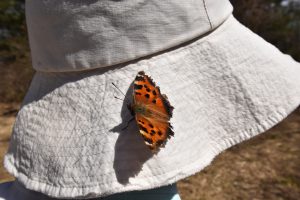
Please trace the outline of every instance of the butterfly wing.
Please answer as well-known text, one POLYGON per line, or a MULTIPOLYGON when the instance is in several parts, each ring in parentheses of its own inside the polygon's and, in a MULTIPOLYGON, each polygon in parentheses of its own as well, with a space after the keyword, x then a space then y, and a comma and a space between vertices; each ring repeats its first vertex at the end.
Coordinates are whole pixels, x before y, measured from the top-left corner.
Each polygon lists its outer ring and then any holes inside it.
POLYGON ((154 150, 160 147, 164 146, 167 140, 171 135, 173 136, 174 134, 169 123, 170 122, 160 122, 152 119, 148 119, 143 116, 144 115, 137 114, 136 117, 137 122, 140 130, 140 134, 141 134, 147 146, 152 150, 154 150))
POLYGON ((159 87, 157 87, 151 78, 142 71, 136 76, 134 83, 134 107, 139 109, 135 112, 135 117, 137 122, 139 126, 140 132, 144 139, 146 144, 151 149, 156 149, 164 145, 168 138, 174 135, 172 128, 169 121, 172 116, 173 107, 170 104, 166 96, 161 93, 159 87))

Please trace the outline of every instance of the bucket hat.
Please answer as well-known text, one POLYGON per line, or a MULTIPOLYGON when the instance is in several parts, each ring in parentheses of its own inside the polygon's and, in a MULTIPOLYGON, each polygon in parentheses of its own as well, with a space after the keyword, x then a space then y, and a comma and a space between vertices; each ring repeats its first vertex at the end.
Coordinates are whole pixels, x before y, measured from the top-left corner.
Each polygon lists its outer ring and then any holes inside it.
MULTIPOLYGON (((26 15, 33 67, 36 71, 15 122, 8 152, 5 156, 4 164, 7 170, 26 188, 57 198, 89 198, 105 196, 116 193, 135 190, 143 190, 170 184, 200 171, 209 164, 219 153, 233 145, 241 142, 267 130, 278 123, 300 105, 300 64, 261 38, 237 21, 232 14, 233 7, 228 0, 184 0, 136 0, 128 1, 106 0, 27 0, 26 5, 26 15), (150 85, 159 87, 160 98, 167 101, 162 108, 173 108, 163 121, 172 132, 162 147, 156 152, 151 151, 141 134, 143 130, 136 116, 144 111, 136 109, 132 116, 127 104, 136 105, 140 101, 135 94, 137 87, 147 87, 136 83, 145 77, 150 85), (134 114, 136 120, 130 121, 134 114)), ((145 108, 152 102, 142 101, 145 108)))

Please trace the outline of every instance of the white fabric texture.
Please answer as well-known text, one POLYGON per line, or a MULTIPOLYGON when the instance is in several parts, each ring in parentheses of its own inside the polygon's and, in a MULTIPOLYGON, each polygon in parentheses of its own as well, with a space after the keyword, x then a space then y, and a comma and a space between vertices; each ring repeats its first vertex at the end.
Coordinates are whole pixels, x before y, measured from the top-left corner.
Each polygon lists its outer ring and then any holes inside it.
POLYGON ((106 0, 53 0, 49 1, 41 0, 26 0, 26 14, 33 66, 37 71, 49 71, 53 72, 62 71, 76 71, 104 67, 124 62, 161 51, 180 44, 205 33, 221 24, 232 13, 232 7, 228 0, 183 0, 132 0, 128 1, 106 0))
POLYGON ((42 72, 36 73, 16 119, 9 149, 5 157, 5 168, 29 189, 39 191, 53 197, 68 198, 80 197, 89 198, 133 190, 144 190, 172 183, 198 172, 208 165, 221 151, 267 130, 282 120, 300 104, 300 64, 294 61, 290 56, 286 55, 239 23, 234 17, 230 16, 224 23, 211 33, 197 40, 171 51, 135 62, 112 67, 80 72, 52 73, 42 72), (131 122, 125 130, 121 130, 130 118, 130 113, 126 106, 127 100, 121 101, 113 97, 123 95, 111 85, 113 81, 126 95, 126 99, 132 100, 132 82, 140 69, 150 75, 175 108, 171 120, 175 135, 158 154, 153 155, 143 141, 135 122, 131 122))

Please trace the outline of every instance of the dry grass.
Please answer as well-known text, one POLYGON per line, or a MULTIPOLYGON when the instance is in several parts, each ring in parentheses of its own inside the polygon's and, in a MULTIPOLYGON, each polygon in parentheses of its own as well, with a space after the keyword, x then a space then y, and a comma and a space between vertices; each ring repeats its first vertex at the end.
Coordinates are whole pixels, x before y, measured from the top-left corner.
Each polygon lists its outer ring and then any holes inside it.
MULTIPOLYGON (((265 133, 250 140, 235 146, 222 153, 216 157, 212 164, 199 173, 178 183, 178 187, 183 200, 199 200, 224 199, 228 200, 251 199, 261 200, 278 199, 283 199, 296 200, 300 199, 300 117, 300 110, 298 109, 283 121, 265 133)), ((7 148, 11 131, 15 116, 15 110, 18 109, 18 104, 2 104, 0 106, 0 158, 2 163, 3 155, 7 148)), ((0 171, 0 182, 11 180, 13 178, 6 173, 1 164, 0 171)))
POLYGON ((7 150, 10 138, 10 134, 12 129, 13 124, 15 120, 15 115, 18 108, 18 104, 8 104, 0 103, 0 160, 1 164, 0 171, 0 183, 8 181, 13 179, 5 170, 3 167, 3 158, 4 154, 7 150))
POLYGON ((212 164, 200 173, 182 181, 178 185, 180 193, 184 200, 230 199, 230 200, 249 199, 259 199, 263 200, 270 199, 286 199, 295 200, 300 199, 300 111, 298 109, 286 119, 265 133, 250 140, 237 145, 222 153, 214 160, 212 164))

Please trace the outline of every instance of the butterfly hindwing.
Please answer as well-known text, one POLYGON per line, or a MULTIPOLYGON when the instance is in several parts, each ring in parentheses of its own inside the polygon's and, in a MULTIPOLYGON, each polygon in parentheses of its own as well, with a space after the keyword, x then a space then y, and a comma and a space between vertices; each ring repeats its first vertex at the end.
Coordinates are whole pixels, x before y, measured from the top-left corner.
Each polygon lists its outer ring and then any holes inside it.
POLYGON ((162 147, 170 136, 174 134, 170 126, 169 122, 159 122, 155 120, 148 119, 143 116, 137 113, 136 117, 136 121, 137 121, 140 132, 140 133, 143 137, 145 142, 149 147, 152 151, 158 147, 162 147))

